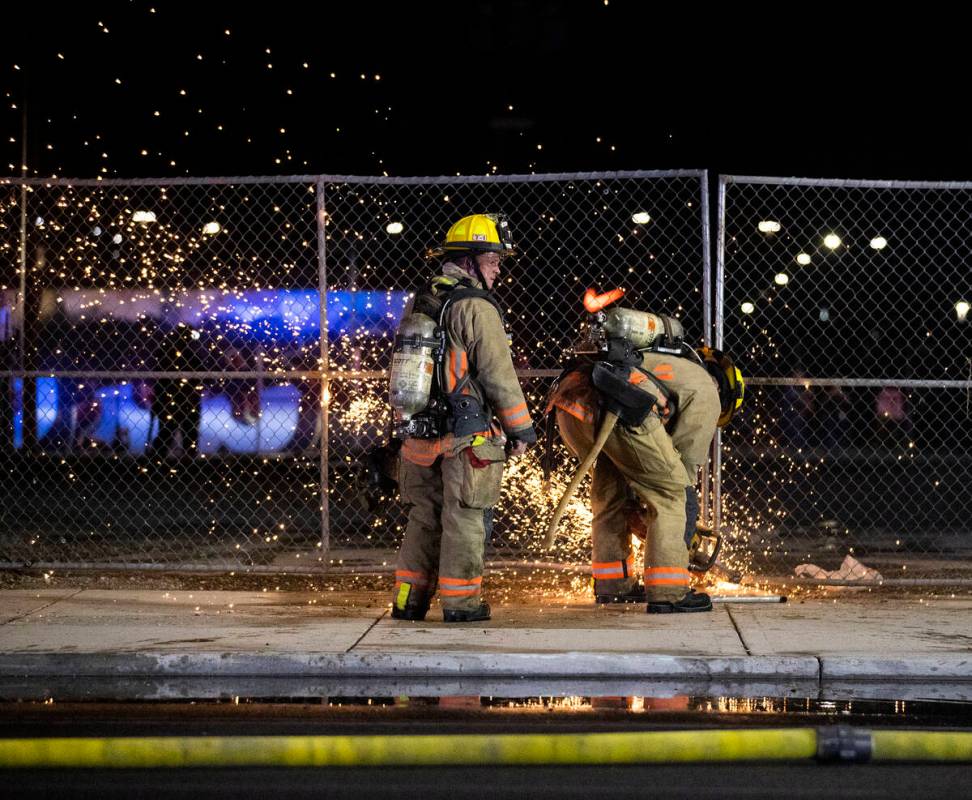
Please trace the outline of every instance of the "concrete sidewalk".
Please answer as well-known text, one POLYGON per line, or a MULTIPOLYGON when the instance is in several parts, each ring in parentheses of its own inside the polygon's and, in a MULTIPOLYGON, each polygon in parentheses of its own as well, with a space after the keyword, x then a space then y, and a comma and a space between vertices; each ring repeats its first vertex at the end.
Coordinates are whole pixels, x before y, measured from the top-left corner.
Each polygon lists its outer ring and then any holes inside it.
POLYGON ((801 600, 779 605, 719 604, 711 614, 646 616, 643 606, 596 607, 589 601, 525 605, 504 604, 494 609, 493 621, 474 625, 445 625, 436 606, 425 623, 402 623, 389 618, 386 593, 366 592, 340 596, 325 592, 142 591, 54 588, 0 591, 0 677, 9 680, 81 676, 107 678, 222 676, 261 678, 367 679, 538 680, 648 679, 818 685, 835 682, 972 682, 972 600, 869 596, 801 600))

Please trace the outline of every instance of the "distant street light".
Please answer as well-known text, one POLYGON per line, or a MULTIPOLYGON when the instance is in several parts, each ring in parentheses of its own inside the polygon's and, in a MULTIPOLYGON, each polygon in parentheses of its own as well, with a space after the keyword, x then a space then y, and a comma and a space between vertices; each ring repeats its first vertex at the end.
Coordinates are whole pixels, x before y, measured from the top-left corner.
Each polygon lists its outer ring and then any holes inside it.
POLYGON ((763 220, 758 223, 758 230, 765 234, 777 233, 781 230, 781 226, 779 222, 774 220, 763 220))
POLYGON ((832 233, 825 236, 823 242, 826 247, 832 250, 836 249, 841 245, 841 241, 840 237, 832 233))
POLYGON ((398 235, 402 233, 404 229, 403 223, 397 221, 389 223, 386 227, 386 233, 390 235, 398 235))
POLYGON ((632 220, 635 224, 644 225, 649 223, 651 218, 647 212, 641 211, 642 212, 637 212, 632 215, 632 220))

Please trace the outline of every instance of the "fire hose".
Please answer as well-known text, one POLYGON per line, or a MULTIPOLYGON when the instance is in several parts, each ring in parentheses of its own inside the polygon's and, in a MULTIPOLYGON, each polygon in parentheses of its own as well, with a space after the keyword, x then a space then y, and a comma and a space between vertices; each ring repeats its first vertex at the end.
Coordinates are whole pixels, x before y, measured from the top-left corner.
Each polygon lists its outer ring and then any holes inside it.
POLYGON ((595 440, 590 450, 579 465, 558 504, 548 526, 544 543, 545 548, 552 547, 556 538, 558 526, 566 511, 567 506, 573 498, 581 483, 590 470, 611 434, 619 418, 617 413, 607 410, 595 440))

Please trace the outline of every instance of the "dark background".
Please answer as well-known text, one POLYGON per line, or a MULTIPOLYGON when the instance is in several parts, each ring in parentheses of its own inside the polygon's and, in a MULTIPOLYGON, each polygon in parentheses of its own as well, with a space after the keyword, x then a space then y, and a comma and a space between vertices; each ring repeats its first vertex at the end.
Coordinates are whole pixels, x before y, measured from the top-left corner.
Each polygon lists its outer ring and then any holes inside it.
POLYGON ((964 108, 965 26, 927 6, 897 10, 890 4, 854 12, 848 6, 706 6, 618 0, 384 3, 138 3, 24 4, 4 11, 10 25, 1 73, 3 173, 17 174, 25 93, 28 116, 28 172, 39 175, 128 177, 253 174, 475 174, 685 167, 730 173, 843 177, 961 179, 972 177, 964 108))

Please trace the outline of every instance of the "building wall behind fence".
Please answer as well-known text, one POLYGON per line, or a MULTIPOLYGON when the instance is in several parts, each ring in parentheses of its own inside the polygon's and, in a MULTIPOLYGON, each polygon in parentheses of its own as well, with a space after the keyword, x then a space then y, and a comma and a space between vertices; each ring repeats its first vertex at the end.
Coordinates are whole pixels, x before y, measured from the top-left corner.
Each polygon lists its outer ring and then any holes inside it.
MULTIPOLYGON (((580 298, 586 286, 626 286, 631 305, 679 315, 693 339, 702 340, 711 323, 706 179, 701 172, 636 173, 401 179, 314 176, 146 181, 37 181, 0 186, 0 319, 4 495, 0 521, 0 563, 214 570, 317 571, 352 560, 384 559, 400 538, 404 514, 397 505, 364 490, 364 453, 385 437, 389 418, 384 377, 392 337, 406 300, 435 270, 425 253, 459 216, 498 210, 510 215, 519 255, 505 266, 497 293, 507 310, 515 361, 537 421, 548 389, 582 320, 580 298)), ((551 507, 541 490, 538 452, 510 466, 491 550, 501 558, 531 558, 551 507)), ((588 513, 580 502, 571 512, 572 533, 558 557, 586 559, 588 513)), ((562 486, 571 465, 563 457, 553 485, 562 486)))
POLYGON ((724 177, 720 179, 718 203, 720 223, 716 287, 716 339, 736 356, 750 380, 745 413, 722 435, 722 517, 732 535, 755 555, 791 565, 799 561, 834 562, 846 554, 883 561, 885 577, 909 577, 902 569, 909 557, 926 553, 972 553, 972 528, 969 524, 972 432, 969 399, 972 388, 972 322, 963 318, 972 295, 972 185, 724 177))

